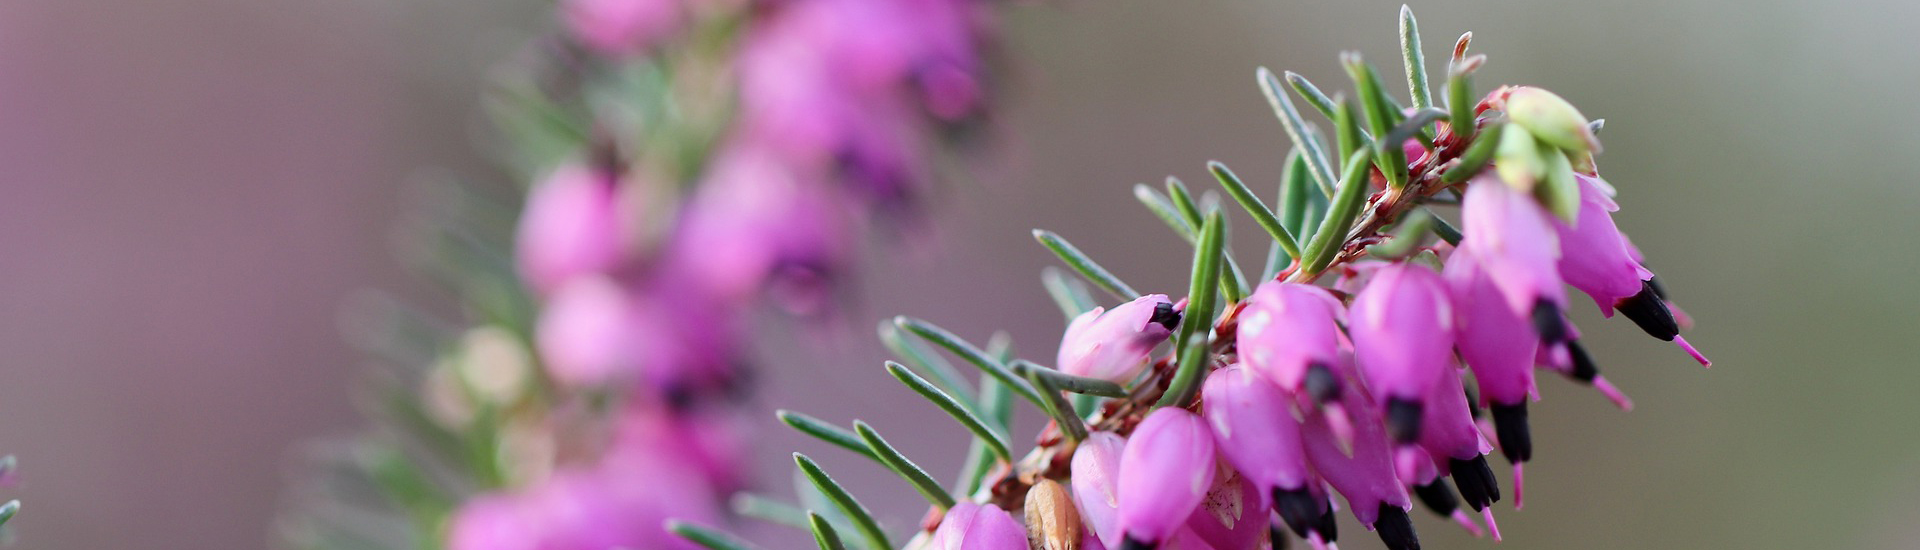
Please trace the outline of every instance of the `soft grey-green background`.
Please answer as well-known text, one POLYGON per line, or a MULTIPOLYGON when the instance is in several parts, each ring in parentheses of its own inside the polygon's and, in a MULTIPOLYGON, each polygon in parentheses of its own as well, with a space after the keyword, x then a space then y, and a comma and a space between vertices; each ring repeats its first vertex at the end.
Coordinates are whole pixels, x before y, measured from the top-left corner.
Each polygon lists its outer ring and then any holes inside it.
MULTIPOLYGON (((23 456, 26 486, 0 493, 28 500, 18 530, 24 548, 252 548, 266 545, 293 443, 355 426, 345 399, 362 361, 343 344, 334 323, 338 304, 356 287, 411 288, 388 257, 390 230, 405 213, 407 181, 441 170, 482 178, 492 174, 477 152, 475 96, 484 71, 541 22, 544 2, 424 0, 198 0, 175 2, 16 0, 0 5, 0 252, 0 448, 23 456)), ((1608 122, 1602 166, 1622 192, 1620 217, 1700 327, 1688 335, 1718 362, 1709 372, 1625 324, 1578 312, 1606 373, 1639 402, 1624 415, 1588 391, 1548 379, 1535 414, 1538 445, 1526 511, 1501 510, 1508 548, 1907 548, 1920 546, 1920 443, 1914 345, 1915 160, 1920 39, 1909 30, 1920 5, 1868 1, 1796 2, 1629 1, 1416 4, 1434 57, 1466 29, 1491 61, 1479 82, 1545 85, 1608 122)), ((761 402, 842 420, 863 416, 939 473, 958 464, 961 432, 881 376, 865 327, 895 312, 930 318, 975 339, 1004 326, 1026 354, 1045 359, 1062 323, 1037 286, 1037 270, 1052 261, 1026 234, 1035 225, 1058 230, 1144 290, 1178 292, 1188 254, 1130 199, 1129 186, 1173 174, 1204 187, 1203 161, 1221 159, 1255 182, 1273 182, 1285 141, 1252 82, 1254 66, 1299 70, 1328 88, 1340 85, 1335 52, 1354 48, 1392 69, 1397 3, 1107 0, 1019 6, 1006 26, 1018 72, 1005 119, 1015 137, 994 181, 950 186, 943 196, 939 249, 875 263, 845 336, 824 345, 776 335, 761 402)), ((785 493, 786 449, 806 448, 900 528, 920 517, 915 495, 880 470, 769 426, 761 429, 765 485, 785 493)), ((1432 548, 1487 547, 1425 517, 1418 524, 1432 548)), ((1252 225, 1240 223, 1242 261, 1256 262, 1252 225)), ((1344 548, 1377 548, 1371 537, 1350 528, 1344 548)), ((805 544, 792 533, 762 532, 783 548, 805 544)))

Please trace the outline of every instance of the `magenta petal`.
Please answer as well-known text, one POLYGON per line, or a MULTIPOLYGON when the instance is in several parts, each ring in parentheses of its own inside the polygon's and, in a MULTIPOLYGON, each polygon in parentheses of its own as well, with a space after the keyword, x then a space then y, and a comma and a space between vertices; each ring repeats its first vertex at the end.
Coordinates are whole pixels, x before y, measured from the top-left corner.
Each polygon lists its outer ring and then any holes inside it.
POLYGON ((1473 371, 1482 401, 1511 405, 1522 402, 1534 392, 1533 368, 1539 341, 1530 322, 1507 307, 1498 288, 1477 264, 1477 257, 1457 254, 1448 260, 1447 276, 1456 298, 1457 344, 1459 355, 1473 371))
POLYGON ((572 281, 556 290, 538 319, 535 334, 540 356, 550 375, 561 384, 576 386, 600 384, 633 375, 636 369, 631 319, 633 314, 629 297, 616 283, 602 277, 591 277, 572 281))
POLYGON ((1564 291, 1556 263, 1562 253, 1549 214, 1534 198, 1489 177, 1478 179, 1470 184, 1462 205, 1463 230, 1466 236, 1458 252, 1475 255, 1499 289, 1509 308, 1518 314, 1529 315, 1541 299, 1563 308, 1565 303, 1564 291))
POLYGON ((621 225, 616 206, 614 181, 610 177, 595 170, 579 166, 567 166, 559 169, 531 190, 516 231, 516 253, 520 274, 534 290, 542 294, 550 293, 569 280, 610 270, 618 260, 621 250, 621 225))
POLYGON ((1088 533, 1096 536, 1107 547, 1118 548, 1122 536, 1118 523, 1118 493, 1119 467, 1126 439, 1111 432, 1094 432, 1078 446, 1070 463, 1071 484, 1075 501, 1088 533))
POLYGON ((1210 373, 1203 389, 1204 414, 1212 430, 1218 452, 1244 476, 1267 495, 1276 489, 1296 490, 1304 488, 1311 475, 1301 444, 1299 422, 1292 416, 1292 399, 1266 379, 1240 365, 1210 373))
POLYGON ((1166 295, 1155 294, 1141 297, 1108 310, 1096 309, 1082 314, 1071 322, 1062 339, 1057 359, 1059 370, 1068 374, 1125 383, 1134 377, 1146 364, 1153 349, 1171 335, 1172 326, 1179 317, 1172 315, 1173 305, 1166 295))
POLYGON ((1198 538, 1214 548, 1223 549, 1257 549, 1261 541, 1267 540, 1270 510, 1263 492, 1245 478, 1230 471, 1220 475, 1200 507, 1188 518, 1186 525, 1198 538))
POLYGON ((1577 223, 1571 226, 1557 219, 1553 222, 1563 253, 1556 266, 1566 282, 1592 297, 1605 315, 1611 315, 1615 303, 1640 292, 1643 280, 1652 277, 1634 257, 1624 236, 1615 225, 1610 212, 1618 208, 1597 183, 1599 179, 1576 174, 1581 184, 1581 203, 1577 223))
MULTIPOLYGON (((1364 524, 1372 525, 1378 516, 1381 503, 1410 510, 1411 500, 1396 472, 1392 451, 1379 407, 1365 392, 1344 392, 1337 407, 1323 407, 1309 412, 1303 425, 1303 440, 1306 453, 1317 472, 1348 501, 1351 513, 1364 524), (1338 433, 1344 429, 1350 433, 1344 439, 1338 433)), ((1350 369, 1343 368, 1343 375, 1352 383, 1359 384, 1350 369)))
POLYGON ((1361 373, 1377 398, 1383 402, 1394 399, 1417 402, 1423 399, 1436 381, 1449 372, 1453 342, 1453 315, 1446 285, 1439 275, 1424 267, 1413 263, 1400 263, 1380 270, 1355 299, 1349 313, 1351 320, 1349 327, 1361 373))
POLYGON ((1330 365, 1338 360, 1340 338, 1338 324, 1344 310, 1339 301, 1323 288, 1306 284, 1269 282, 1261 285, 1251 296, 1239 317, 1236 340, 1241 359, 1246 366, 1271 380, 1283 389, 1294 392, 1300 391, 1310 365, 1330 365))
POLYGON ((1182 409, 1163 407, 1152 412, 1136 429, 1124 448, 1120 468, 1119 491, 1119 525, 1124 535, 1145 542, 1162 542, 1175 532, 1201 503, 1212 484, 1215 472, 1213 436, 1201 418, 1182 409))
POLYGON ((1006 512, 995 506, 961 502, 950 509, 930 539, 929 548, 939 550, 1019 550, 1027 548, 1028 543, 1025 529, 1006 512))

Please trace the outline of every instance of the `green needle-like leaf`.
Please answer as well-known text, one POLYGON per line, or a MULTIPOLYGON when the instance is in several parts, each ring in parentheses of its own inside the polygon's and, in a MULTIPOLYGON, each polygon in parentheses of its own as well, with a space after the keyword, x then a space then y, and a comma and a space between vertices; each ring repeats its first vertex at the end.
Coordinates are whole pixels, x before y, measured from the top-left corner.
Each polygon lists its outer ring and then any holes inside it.
POLYGON ((1438 216, 1433 214, 1429 211, 1433 224, 1431 229, 1435 235, 1451 245, 1458 246, 1463 239, 1463 234, 1456 228, 1444 219, 1438 216))
POLYGON ((1484 56, 1476 56, 1470 60, 1454 66, 1449 75, 1447 86, 1448 100, 1450 113, 1449 122, 1453 132, 1462 143, 1469 142, 1473 137, 1476 130, 1475 102, 1472 96, 1471 74, 1484 60, 1484 56))
POLYGON ((1208 164, 1209 169, 1229 195, 1252 215, 1256 223, 1266 230, 1289 256, 1299 256, 1299 246, 1293 235, 1287 230, 1271 210, 1225 165, 1216 161, 1208 164))
POLYGON ((1340 158, 1350 158, 1355 151, 1369 147, 1369 141, 1365 133, 1360 127, 1363 122, 1351 102, 1343 99, 1336 108, 1335 121, 1335 128, 1340 158))
POLYGON ((1484 170, 1491 161, 1502 139, 1506 124, 1502 121, 1495 120, 1488 123, 1480 132, 1464 153, 1458 159, 1458 164, 1442 173, 1441 181, 1450 185, 1465 181, 1484 170))
POLYGON ((1430 211, 1423 208, 1414 210, 1403 217, 1390 234, 1390 238, 1382 243, 1367 247, 1370 256, 1388 260, 1397 259, 1406 255, 1423 244, 1436 219, 1430 211))
POLYGON ((1074 393, 1107 397, 1124 397, 1129 395, 1123 386, 1106 380, 1076 376, 1024 360, 1015 360, 1009 365, 1015 372, 1024 376, 1038 376, 1047 381, 1049 385, 1057 389, 1074 393))
POLYGON ((1069 441, 1076 443, 1085 440, 1088 434, 1083 420, 1075 414, 1073 407, 1062 395, 1059 389, 1051 385, 1034 370, 1029 369, 1024 372, 1030 382, 1041 392, 1046 404, 1044 411, 1069 441))
POLYGON ((781 525, 803 529, 808 528, 808 513, 799 507, 751 492, 738 492, 730 500, 730 507, 735 514, 744 517, 753 518, 781 525))
POLYGON ((668 530, 681 537, 710 550, 757 550, 755 546, 732 535, 710 528, 679 520, 668 520, 666 526, 668 530))
POLYGON ((863 440, 856 434, 838 426, 802 413, 786 410, 777 410, 776 415, 781 422, 803 433, 877 461, 882 460, 871 451, 863 440))
POLYGON ((1051 251, 1070 267, 1094 284, 1123 300, 1131 300, 1140 296, 1138 292, 1058 235, 1046 230, 1035 229, 1032 234, 1040 243, 1051 251))
MULTIPOLYGON (((1392 101, 1381 86, 1377 72, 1356 53, 1350 52, 1342 56, 1343 64, 1355 83, 1359 109, 1371 134, 1377 136, 1386 136, 1400 120, 1399 110, 1392 105, 1392 101)), ((1404 151, 1401 142, 1373 141, 1375 163, 1387 178, 1390 186, 1396 189, 1403 187, 1408 178, 1404 151)))
POLYGON ((1296 93, 1312 107, 1328 119, 1333 119, 1335 101, 1308 80, 1303 76, 1291 71, 1286 71, 1284 75, 1287 82, 1296 93))
POLYGON ((794 453, 793 457, 802 474, 831 501, 848 518, 867 540, 869 547, 876 550, 893 548, 884 532, 868 510, 840 485, 835 481, 809 457, 801 453, 794 453))
POLYGON ((1332 185, 1334 177, 1325 149, 1312 126, 1303 120, 1286 93, 1286 89, 1268 68, 1262 67, 1257 70, 1257 77, 1263 91, 1290 138, 1303 151, 1315 180, 1323 194, 1330 197, 1334 194, 1332 185))
MULTIPOLYGON (((1201 241, 1195 252, 1188 304, 1179 329, 1178 349, 1186 350, 1197 344, 1202 346, 1201 354, 1203 358, 1213 321, 1215 296, 1213 282, 1217 276, 1223 250, 1225 221, 1222 213, 1214 212, 1203 225, 1201 241)), ((1182 360, 1167 391, 1157 404, 1161 406, 1183 406, 1189 402, 1196 389, 1196 383, 1204 369, 1204 360, 1187 361, 1184 350, 1182 360)))
POLYGON ((932 402, 974 434, 977 438, 986 441, 991 451, 1002 460, 1011 463, 1012 459, 1006 439, 977 416, 963 408, 949 396, 897 363, 888 361, 886 365, 888 372, 917 393, 932 402))
POLYGON ((21 507, 21 501, 17 500, 11 500, 0 506, 0 525, 4 525, 14 517, 19 511, 21 507))
POLYGON ((808 511, 806 520, 820 550, 846 550, 833 526, 824 517, 808 511))
POLYGON ((878 334, 883 344, 905 363, 931 375, 937 384, 963 402, 973 406, 971 385, 952 364, 917 341, 901 337, 899 327, 890 321, 881 321, 877 329, 878 334))
POLYGON ((1345 166, 1339 192, 1311 242, 1304 253, 1308 259, 1303 264, 1302 270, 1309 276, 1303 280, 1310 281, 1324 270, 1342 248, 1356 217, 1364 205, 1364 199, 1370 186, 1365 179, 1370 172, 1368 165, 1371 155, 1371 149, 1363 148, 1353 154, 1345 166))
POLYGON ((1169 198, 1153 188, 1144 184, 1136 184, 1134 188, 1135 197, 1158 218, 1177 234, 1190 241, 1196 229, 1191 226, 1183 213, 1173 204, 1169 198))
MULTIPOLYGON (((1281 223, 1303 243, 1311 240, 1310 226, 1306 221, 1311 197, 1319 195, 1308 188, 1311 177, 1297 147, 1289 151, 1281 181, 1279 198, 1281 223)), ((1261 280, 1265 281, 1274 277, 1298 256, 1288 254, 1275 242, 1270 247, 1266 265, 1261 280)))
POLYGON ((893 322, 901 328, 946 349, 982 370, 1017 394, 1037 405, 1040 397, 1020 378, 1011 372, 997 359, 948 331, 925 321, 906 317, 896 317, 893 322))
POLYGON ((1187 221, 1189 226, 1197 228, 1197 220, 1201 219, 1200 209, 1194 201, 1191 193, 1184 183, 1177 178, 1169 176, 1166 182, 1167 195, 1170 202, 1182 219, 1187 221))
MULTIPOLYGON (((1042 281, 1045 288, 1068 322, 1096 306, 1083 282, 1068 277, 1058 268, 1049 266, 1042 269, 1042 281)), ((883 323, 890 328, 890 323, 883 323)))
POLYGON ((903 478, 931 503, 942 510, 953 507, 955 501, 937 481, 890 444, 875 430, 865 422, 856 420, 854 424, 855 431, 866 443, 885 466, 903 478))
POLYGON ((1428 78, 1416 20, 1410 7, 1403 4, 1400 15, 1400 34, 1403 57, 1409 84, 1410 96, 1416 109, 1430 108, 1434 105, 1428 85, 1428 78))
POLYGON ((1445 111, 1433 108, 1427 108, 1417 111, 1399 124, 1388 133, 1382 143, 1402 143, 1417 136, 1431 123, 1445 119, 1450 115, 1445 111))

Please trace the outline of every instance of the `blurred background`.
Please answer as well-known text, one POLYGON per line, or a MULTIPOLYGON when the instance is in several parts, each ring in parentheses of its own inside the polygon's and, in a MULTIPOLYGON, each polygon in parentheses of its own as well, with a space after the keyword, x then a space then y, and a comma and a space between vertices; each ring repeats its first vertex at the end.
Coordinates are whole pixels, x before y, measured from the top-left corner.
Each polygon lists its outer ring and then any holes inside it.
MULTIPOLYGON (((0 7, 0 285, 0 450, 22 457, 23 485, 2 495, 27 501, 15 527, 21 548, 267 548, 298 443, 360 426, 348 399, 365 361, 341 336, 339 309, 357 290, 416 290, 390 253, 399 223, 420 201, 417 182, 449 174, 481 180, 499 175, 477 146, 479 88, 490 68, 546 23, 547 3, 498 0, 192 0, 169 2, 11 0, 0 7)), ((1862 0, 1814 3, 1639 0, 1626 2, 1416 3, 1429 51, 1438 53, 1465 29, 1491 61, 1477 82, 1544 85, 1607 122, 1602 165, 1622 194, 1619 217, 1699 327, 1689 335, 1718 365, 1702 371, 1676 349, 1577 307, 1578 319, 1608 376, 1635 398, 1639 409, 1623 415, 1591 391, 1544 379, 1525 511, 1500 514, 1510 548, 1909 548, 1920 546, 1920 427, 1920 369, 1911 368, 1920 291, 1913 285, 1920 192, 1909 174, 1920 112, 1904 107, 1920 82, 1920 38, 1908 31, 1920 5, 1862 0)), ((1006 123, 1015 139, 992 181, 951 183, 942 193, 937 250, 880 253, 842 333, 823 342, 770 318, 759 407, 800 409, 836 422, 863 417, 943 477, 962 457, 962 431, 882 375, 868 326, 895 313, 929 318, 977 341, 1005 327, 1023 355, 1049 359, 1063 324, 1038 285, 1038 270, 1054 261, 1027 233, 1038 225, 1058 231, 1144 291, 1179 292, 1190 252, 1132 200, 1129 186, 1174 175, 1209 189, 1202 163, 1217 158, 1266 187, 1276 182, 1286 139, 1252 81, 1256 65, 1298 71, 1327 87, 1344 88, 1335 53, 1352 48, 1394 68, 1396 2, 1105 0, 1019 7, 1008 21, 1009 52, 1018 71, 1006 123)), ((759 430, 761 481, 769 493, 790 493, 788 449, 808 449, 896 528, 918 521, 924 505, 878 466, 844 456, 768 423, 759 430)), ((1487 548, 1437 520, 1416 517, 1430 548, 1487 548)), ((767 529, 756 535, 780 549, 804 542, 804 535, 767 529)), ((1254 227, 1240 219, 1242 262, 1258 258, 1254 227)), ((1372 537, 1348 536, 1344 548, 1375 548, 1372 537)))

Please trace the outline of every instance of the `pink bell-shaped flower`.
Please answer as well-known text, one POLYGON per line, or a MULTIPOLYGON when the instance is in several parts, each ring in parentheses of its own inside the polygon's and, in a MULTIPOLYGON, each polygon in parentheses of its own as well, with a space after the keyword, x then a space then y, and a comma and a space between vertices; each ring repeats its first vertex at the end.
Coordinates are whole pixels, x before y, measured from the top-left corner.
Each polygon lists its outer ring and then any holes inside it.
MULTIPOLYGON (((1404 550, 1419 548, 1417 537, 1407 512, 1412 504, 1405 486, 1397 475, 1392 448, 1380 409, 1371 395, 1362 391, 1342 392, 1338 406, 1320 407, 1306 413, 1302 433, 1305 452, 1316 471, 1347 500, 1350 511, 1361 523, 1376 531, 1389 549, 1404 550)), ((1360 388, 1366 387, 1355 376, 1350 367, 1343 365, 1341 370, 1346 382, 1360 388)))
POLYGON ((1236 345, 1245 366, 1278 384, 1279 388, 1298 394, 1308 395, 1319 401, 1329 400, 1341 390, 1330 366, 1339 359, 1341 337, 1339 325, 1345 310, 1340 302, 1322 287, 1306 284, 1271 281, 1261 285, 1248 299, 1246 308, 1240 313, 1236 345))
POLYGON ((1199 416, 1178 408, 1163 407, 1153 411, 1138 426, 1123 450, 1118 483, 1118 524, 1123 536, 1120 548, 1124 550, 1155 548, 1173 535, 1199 506, 1212 486, 1215 475, 1214 437, 1199 416))
POLYGON ((570 164, 559 169, 532 188, 517 228, 516 251, 519 272, 531 288, 542 294, 550 294, 566 282, 579 277, 610 271, 619 260, 622 250, 622 227, 617 206, 615 181, 601 170, 570 164))
POLYGON ((1009 513, 993 505, 982 505, 969 502, 960 502, 949 510, 931 537, 927 548, 935 550, 1025 550, 1028 546, 1027 532, 1009 513))
POLYGON ((1103 547, 1118 548, 1122 537, 1118 523, 1118 485, 1121 459, 1127 440, 1111 432, 1094 432, 1077 447, 1070 463, 1071 484, 1075 501, 1087 534, 1102 543, 1103 547))
POLYGON ((1212 429, 1217 450, 1223 459, 1234 467, 1245 481, 1255 487, 1263 497, 1271 498, 1274 506, 1288 526, 1304 537, 1315 531, 1320 519, 1330 513, 1331 508, 1319 486, 1320 482, 1309 465, 1302 447, 1299 421, 1293 416, 1292 407, 1294 400, 1267 379, 1242 366, 1237 365, 1210 373, 1203 389, 1203 413, 1212 429))
POLYGON ((1491 409, 1502 454, 1515 465, 1516 505, 1520 500, 1521 464, 1530 459, 1532 450, 1527 419, 1527 401, 1537 393, 1533 372, 1540 339, 1533 337, 1533 324, 1506 307, 1499 289, 1472 255, 1456 255, 1448 261, 1447 276, 1457 301, 1457 346, 1460 356, 1473 372, 1482 403, 1491 409))
POLYGON ((1653 337, 1674 342, 1704 366, 1712 364, 1679 334, 1681 324, 1654 281, 1654 274, 1644 267, 1636 250, 1614 223, 1611 216, 1619 207, 1608 194, 1606 185, 1600 178, 1577 174, 1576 178, 1580 184, 1581 204, 1576 224, 1570 226, 1558 220, 1554 222, 1564 252, 1557 267, 1565 281, 1593 298, 1604 314, 1610 317, 1616 309, 1653 337))
POLYGON ((1152 349, 1168 338, 1179 322, 1180 316, 1166 295, 1152 293, 1108 310, 1096 308, 1078 316, 1067 327, 1058 352, 1058 368, 1063 372, 1077 376, 1095 378, 1126 384, 1145 366, 1152 349))
POLYGON ((1555 345, 1566 340, 1564 315, 1565 293, 1557 266, 1561 251, 1549 214, 1532 196, 1517 190, 1492 176, 1481 176, 1470 183, 1462 204, 1463 229, 1466 236, 1456 254, 1473 254, 1497 287, 1508 308, 1530 319, 1542 341, 1555 345))
POLYGON ((1419 264, 1403 262, 1380 269, 1355 298, 1349 312, 1351 319, 1349 329, 1360 371, 1377 400, 1384 404, 1389 431, 1397 442, 1412 442, 1418 440, 1421 423, 1422 403, 1440 377, 1451 374, 1454 317, 1446 284, 1437 273, 1419 264))
POLYGON ((597 276, 576 279, 557 289, 550 298, 541 312, 535 328, 535 338, 539 355, 549 375, 562 385, 581 386, 602 384, 633 376, 638 368, 637 351, 633 343, 633 308, 629 294, 611 279, 597 276))
POLYGON ((1216 481, 1201 504, 1186 521, 1186 528, 1207 545, 1216 549, 1256 549, 1269 547, 1270 512, 1267 500, 1255 485, 1229 468, 1222 468, 1216 475, 1216 481))

